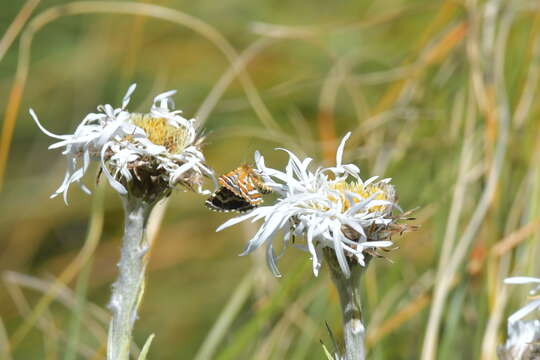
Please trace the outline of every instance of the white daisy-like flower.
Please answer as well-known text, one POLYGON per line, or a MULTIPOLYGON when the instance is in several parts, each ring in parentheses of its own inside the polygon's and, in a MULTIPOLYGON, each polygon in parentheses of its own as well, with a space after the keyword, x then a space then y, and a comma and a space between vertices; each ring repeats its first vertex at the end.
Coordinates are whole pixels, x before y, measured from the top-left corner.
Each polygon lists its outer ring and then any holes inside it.
POLYGON ((529 321, 518 321, 508 324, 508 337, 506 342, 498 348, 499 358, 502 360, 538 359, 540 356, 540 320, 531 320, 529 321))
POLYGON ((279 232, 283 232, 283 251, 298 235, 306 238, 306 246, 294 245, 310 253, 313 266, 313 273, 317 276, 322 263, 322 251, 326 248, 334 251, 341 270, 346 277, 350 277, 350 266, 354 263, 366 266, 366 256, 371 257, 375 248, 391 246, 389 239, 392 233, 407 230, 395 224, 396 218, 392 216, 393 207, 397 207, 395 193, 389 179, 378 180, 377 176, 364 181, 359 176, 360 171, 356 165, 342 163, 344 146, 351 134, 349 132, 343 139, 336 153, 336 165, 332 167, 320 167, 310 171, 311 157, 301 160, 293 153, 285 149, 279 149, 289 153, 289 160, 284 172, 266 166, 263 157, 256 151, 255 156, 256 168, 265 185, 277 194, 278 198, 273 205, 259 207, 244 215, 231 219, 218 227, 219 231, 248 219, 252 221, 264 220, 254 237, 249 241, 245 250, 241 255, 249 254, 266 243, 266 257, 269 268, 275 276, 281 276, 276 264, 277 260, 281 255, 276 255, 273 242, 279 232))
POLYGON ((174 89, 156 96, 148 114, 130 113, 126 109, 136 85, 132 84, 123 99, 121 108, 114 108, 109 104, 97 106, 98 112, 88 114, 72 135, 56 135, 44 128, 39 121, 34 111, 30 108, 30 113, 40 129, 46 134, 61 141, 51 145, 48 149, 65 148, 62 154, 66 156, 68 164, 63 183, 51 197, 63 194, 66 204, 69 186, 73 183, 78 183, 85 192, 91 193, 81 181, 92 160, 100 162, 102 170, 112 187, 122 195, 126 195, 130 190, 135 196, 155 198, 168 195, 173 187, 178 184, 190 189, 194 189, 203 194, 210 193, 202 188, 204 176, 214 179, 212 170, 204 164, 205 159, 200 149, 203 138, 197 136, 194 119, 189 120, 182 117, 180 110, 174 110, 174 103, 170 97, 176 93, 174 89))
POLYGON ((523 307, 511 315, 508 319, 508 337, 506 343, 499 347, 499 357, 504 360, 517 359, 531 359, 540 357, 540 320, 536 319, 532 320, 522 320, 528 315, 535 311, 540 311, 540 298, 538 294, 540 291, 540 278, 528 277, 523 277, 513 277, 505 279, 505 284, 535 284, 536 286, 528 292, 533 299, 523 307))

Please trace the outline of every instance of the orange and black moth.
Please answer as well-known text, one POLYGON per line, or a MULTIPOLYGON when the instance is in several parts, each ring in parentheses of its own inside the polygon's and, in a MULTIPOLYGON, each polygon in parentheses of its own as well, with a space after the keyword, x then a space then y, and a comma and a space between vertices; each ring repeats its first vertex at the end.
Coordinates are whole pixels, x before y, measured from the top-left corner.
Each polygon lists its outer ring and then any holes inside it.
POLYGON ((253 209, 263 203, 263 199, 262 194, 267 194, 272 191, 264 184, 252 166, 248 165, 243 165, 219 177, 218 182, 220 186, 218 190, 214 193, 206 200, 205 205, 212 210, 226 212, 234 211, 241 212, 245 212, 253 209))

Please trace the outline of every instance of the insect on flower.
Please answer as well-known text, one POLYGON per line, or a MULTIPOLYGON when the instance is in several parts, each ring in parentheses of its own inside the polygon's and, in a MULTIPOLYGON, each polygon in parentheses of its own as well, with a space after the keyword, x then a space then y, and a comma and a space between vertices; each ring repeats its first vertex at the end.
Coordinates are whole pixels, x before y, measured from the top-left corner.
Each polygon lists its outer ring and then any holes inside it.
POLYGON ((343 163, 344 145, 352 133, 348 133, 342 140, 336 152, 336 165, 329 167, 310 167, 312 158, 301 159, 287 149, 281 149, 289 154, 289 161, 283 171, 265 166, 264 158, 259 152, 255 153, 255 171, 265 186, 277 194, 277 199, 271 204, 258 207, 248 213, 229 220, 216 229, 217 232, 247 220, 255 221, 263 220, 258 230, 248 243, 242 255, 248 254, 266 244, 266 258, 269 268, 276 277, 281 276, 277 267, 277 261, 288 246, 299 235, 305 244, 295 244, 295 248, 304 250, 310 254, 315 276, 319 273, 325 252, 333 253, 344 276, 348 278, 351 274, 351 266, 366 266, 374 253, 373 248, 387 248, 392 245, 391 236, 396 233, 401 233, 411 229, 396 222, 401 219, 393 214, 394 209, 401 211, 397 203, 397 196, 389 178, 381 179, 375 176, 363 181, 359 175, 360 170, 356 165, 343 163), (282 239, 281 253, 276 254, 274 243, 282 239))
POLYGON ((261 194, 267 194, 272 191, 264 184, 252 166, 248 165, 243 165, 219 177, 218 182, 221 187, 206 200, 205 205, 212 210, 226 212, 234 211, 241 212, 245 212, 255 208, 263 203, 263 199, 261 194))

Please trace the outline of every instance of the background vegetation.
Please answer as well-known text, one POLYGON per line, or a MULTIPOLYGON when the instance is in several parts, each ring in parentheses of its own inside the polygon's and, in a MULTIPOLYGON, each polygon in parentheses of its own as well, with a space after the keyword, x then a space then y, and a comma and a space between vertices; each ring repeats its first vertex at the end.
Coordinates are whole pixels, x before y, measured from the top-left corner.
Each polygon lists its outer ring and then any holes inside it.
MULTIPOLYGON (((369 359, 494 359, 495 346, 504 339, 506 317, 526 300, 526 289, 502 286, 502 279, 512 274, 539 276, 540 178, 540 140, 538 88, 540 65, 540 13, 537 1, 423 0, 308 1, 184 0, 73 2, 62 0, 3 1, 0 5, 0 104, 3 116, 0 156, 0 271, 0 354, 7 359, 102 359, 108 319, 106 307, 118 259, 122 214, 118 196, 105 186, 91 198, 73 187, 69 206, 49 196, 62 181, 65 164, 58 151, 46 151, 51 139, 41 134, 26 112, 32 106, 48 129, 56 133, 70 133, 83 117, 101 103, 118 104, 130 83, 139 84, 130 108, 147 109, 155 93, 178 88, 177 105, 187 117, 198 116, 207 131, 206 159, 219 174, 252 160, 253 150, 261 150, 274 167, 285 164, 286 155, 272 150, 279 145, 316 158, 320 163, 331 162, 336 143, 347 130, 354 133, 344 156, 361 167, 364 177, 379 175, 393 178, 403 209, 420 207, 416 214, 421 229, 399 239, 399 249, 372 263, 364 280, 369 359)), ((156 334, 149 356, 153 359, 323 359, 320 340, 332 348, 325 323, 338 335, 340 327, 337 296, 324 269, 318 279, 313 277, 307 255, 291 249, 281 261, 282 279, 273 279, 264 264, 264 255, 237 257, 254 228, 240 227, 215 234, 214 229, 231 216, 208 211, 199 195, 179 192, 172 195, 161 218, 157 216, 145 298, 134 336, 139 347, 152 332, 156 334)))

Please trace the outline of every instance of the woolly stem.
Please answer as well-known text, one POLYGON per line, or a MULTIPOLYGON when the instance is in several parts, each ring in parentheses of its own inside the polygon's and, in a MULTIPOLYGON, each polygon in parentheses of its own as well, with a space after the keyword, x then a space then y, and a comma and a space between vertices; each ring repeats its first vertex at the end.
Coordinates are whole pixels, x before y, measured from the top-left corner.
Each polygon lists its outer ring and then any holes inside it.
POLYGON ((122 240, 121 257, 118 264, 119 274, 117 279, 112 288, 112 295, 109 307, 112 313, 112 317, 109 328, 107 356, 107 360, 128 360, 134 322, 137 318, 137 312, 144 292, 146 263, 145 256, 149 248, 146 236, 146 227, 148 218, 155 202, 150 203, 138 198, 128 195, 122 198, 125 214, 124 235, 122 240))
POLYGON ((332 250, 325 251, 325 257, 329 266, 331 277, 339 295, 342 313, 343 323, 343 334, 345 349, 344 360, 365 360, 365 350, 364 346, 365 338, 365 328, 362 322, 362 315, 360 285, 360 280, 365 268, 357 264, 350 264, 351 274, 349 278, 345 277, 332 250))

